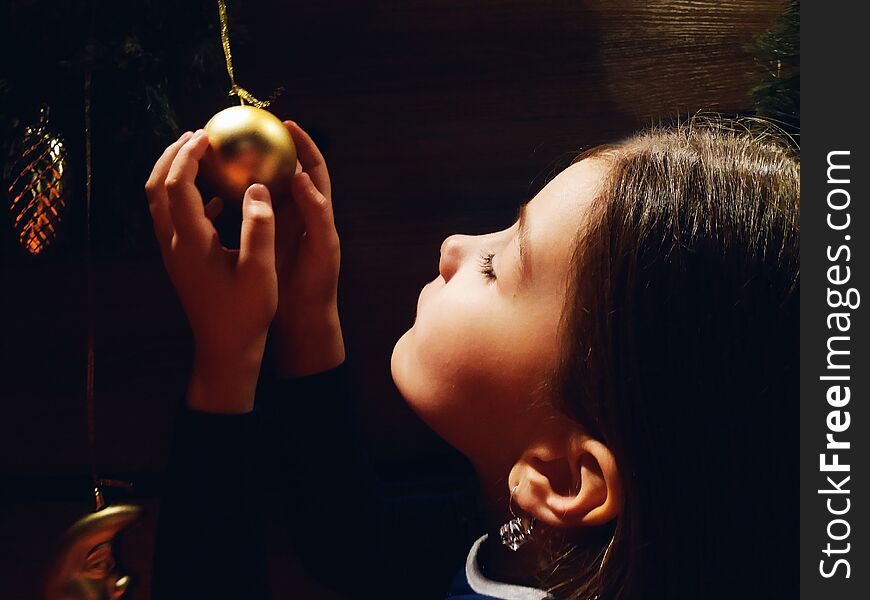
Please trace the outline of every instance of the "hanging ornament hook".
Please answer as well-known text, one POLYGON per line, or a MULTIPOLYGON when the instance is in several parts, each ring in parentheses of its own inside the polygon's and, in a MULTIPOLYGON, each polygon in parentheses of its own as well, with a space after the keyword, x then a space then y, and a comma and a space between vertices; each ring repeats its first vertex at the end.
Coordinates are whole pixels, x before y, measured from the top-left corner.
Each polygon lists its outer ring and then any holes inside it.
POLYGON ((50 107, 46 104, 41 104, 38 110, 38 122, 36 126, 40 130, 46 127, 48 123, 50 115, 50 107))

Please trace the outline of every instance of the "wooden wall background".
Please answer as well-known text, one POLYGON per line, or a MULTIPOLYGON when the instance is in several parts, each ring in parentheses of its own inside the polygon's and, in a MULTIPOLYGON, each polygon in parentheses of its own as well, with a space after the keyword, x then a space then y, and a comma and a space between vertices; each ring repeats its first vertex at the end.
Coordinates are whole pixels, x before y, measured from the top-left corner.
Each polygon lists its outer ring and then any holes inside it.
MULTIPOLYGON (((415 0, 230 3, 234 21, 245 25, 233 46, 240 83, 261 96, 281 85, 288 89, 272 108, 282 117, 293 118, 314 134, 324 151, 332 173, 337 222, 344 247, 340 299, 347 346, 359 385, 359 400, 372 452, 387 466, 408 459, 435 466, 459 464, 455 456, 409 412, 392 385, 388 364, 393 344, 412 322, 418 289, 436 274, 439 242, 453 232, 477 233, 507 226, 519 203, 529 198, 582 148, 625 135, 642 124, 703 109, 737 113, 751 110, 748 92, 762 69, 748 46, 784 8, 781 0, 665 0, 653 3, 630 0, 415 0)), ((88 506, 88 465, 83 402, 87 308, 84 293, 84 253, 72 241, 42 261, 19 253, 5 229, 0 312, 2 331, 0 446, 0 597, 27 597, 52 540, 88 506)), ((141 579, 133 598, 145 598, 156 492, 165 463, 174 407, 184 390, 192 348, 185 322, 150 235, 143 193, 135 198, 94 198, 94 212, 105 214, 115 202, 141 204, 142 238, 136 253, 102 252, 95 263, 96 384, 99 464, 104 475, 124 474, 140 484, 134 497, 152 509, 148 520, 125 540, 125 561, 141 579)), ((227 101, 205 90, 201 96, 184 98, 179 107, 180 127, 194 130, 227 101)), ((100 169, 100 156, 123 155, 125 149, 102 146, 95 137, 95 178, 113 176, 100 169)), ((278 576, 280 586, 296 577, 292 568, 278 576)), ((143 184, 152 164, 138 165, 143 184)), ((81 229, 81 215, 70 220, 81 229)))

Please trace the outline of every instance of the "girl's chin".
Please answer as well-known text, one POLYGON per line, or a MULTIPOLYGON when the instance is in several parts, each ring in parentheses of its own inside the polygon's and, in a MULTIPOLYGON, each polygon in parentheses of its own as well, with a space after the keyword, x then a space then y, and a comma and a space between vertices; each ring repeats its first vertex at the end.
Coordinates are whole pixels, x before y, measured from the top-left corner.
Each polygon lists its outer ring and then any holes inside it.
POLYGON ((398 391, 408 405, 416 412, 416 404, 425 396, 427 387, 421 366, 415 358, 414 334, 413 327, 401 336, 394 346, 390 361, 392 379, 398 391))
POLYGON ((392 379, 401 393, 402 391, 402 384, 404 369, 403 369, 405 346, 411 330, 409 328, 397 341, 394 346, 391 356, 390 363, 392 379))

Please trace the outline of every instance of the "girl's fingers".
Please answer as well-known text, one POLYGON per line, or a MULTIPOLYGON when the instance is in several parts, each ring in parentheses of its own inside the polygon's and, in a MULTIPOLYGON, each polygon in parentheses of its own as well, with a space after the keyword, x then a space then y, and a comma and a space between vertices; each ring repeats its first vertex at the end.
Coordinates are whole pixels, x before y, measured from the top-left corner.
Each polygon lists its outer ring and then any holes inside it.
POLYGON ((334 216, 331 202, 328 197, 323 195, 314 185, 308 173, 304 172, 295 176, 292 182, 292 193, 305 224, 306 238, 313 244, 321 246, 337 243, 338 239, 334 223, 334 216))
POLYGON ((310 136, 293 121, 284 122, 294 141, 297 152, 298 160, 302 170, 309 174, 316 188, 325 196, 330 197, 331 193, 331 185, 326 163, 320 151, 310 136))
POLYGON ((205 205, 204 210, 206 216, 209 220, 213 222, 220 214, 224 206, 222 199, 219 197, 215 196, 205 205))
POLYGON ((173 160, 166 179, 166 187, 168 195, 169 212, 177 235, 180 240, 190 241, 195 245, 207 246, 212 238, 214 230, 213 226, 205 214, 201 196, 194 183, 200 160, 208 147, 208 139, 204 132, 200 130, 184 143, 173 160))
POLYGON ((276 222, 276 266, 279 273, 284 269, 284 265, 289 258, 295 254, 305 229, 304 220, 295 201, 288 199, 274 206, 276 222))
POLYGON ((271 197, 267 187, 261 184, 253 184, 247 190, 243 199, 242 212, 242 221, 238 268, 243 272, 252 272, 256 274, 267 273, 275 274, 275 217, 272 206, 271 197))
POLYGON ((168 206, 168 196, 165 186, 165 181, 172 163, 183 144, 188 141, 193 134, 192 132, 186 132, 175 142, 167 147, 161 156, 156 162, 145 185, 146 194, 153 223, 155 234, 162 251, 167 249, 174 233, 173 225, 168 206))

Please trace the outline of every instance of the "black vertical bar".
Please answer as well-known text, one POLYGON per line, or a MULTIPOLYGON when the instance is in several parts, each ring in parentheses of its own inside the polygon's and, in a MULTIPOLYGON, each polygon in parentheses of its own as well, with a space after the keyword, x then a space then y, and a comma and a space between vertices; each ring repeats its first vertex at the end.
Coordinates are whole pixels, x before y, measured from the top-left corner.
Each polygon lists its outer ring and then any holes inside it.
POLYGON ((866 72, 868 29, 864 3, 841 0, 832 2, 804 2, 801 8, 801 103, 802 107, 801 264, 801 596, 806 599, 827 598, 846 600, 865 598, 870 580, 870 532, 868 528, 867 480, 870 475, 870 414, 867 382, 870 378, 866 308, 861 305, 861 292, 868 292, 867 238, 870 234, 868 179, 866 72))

